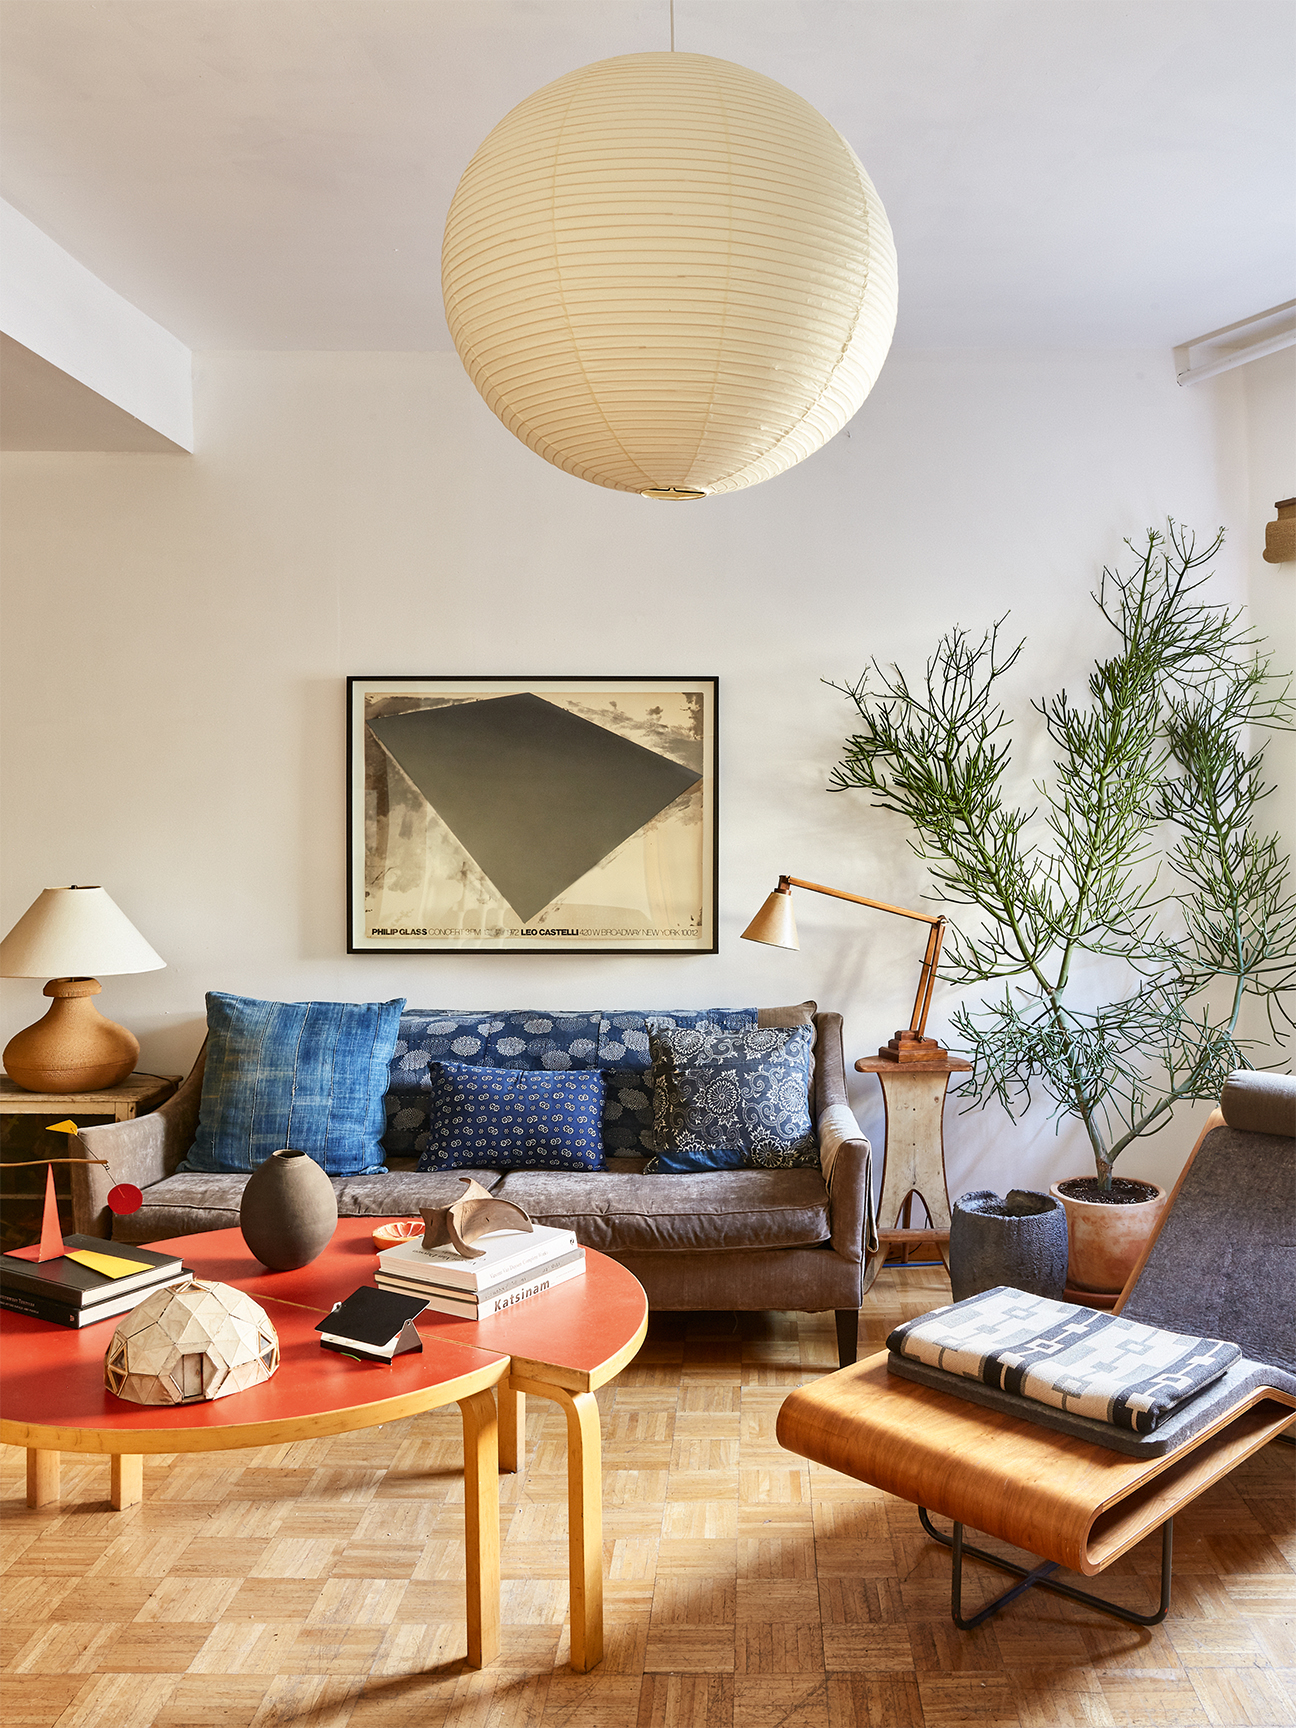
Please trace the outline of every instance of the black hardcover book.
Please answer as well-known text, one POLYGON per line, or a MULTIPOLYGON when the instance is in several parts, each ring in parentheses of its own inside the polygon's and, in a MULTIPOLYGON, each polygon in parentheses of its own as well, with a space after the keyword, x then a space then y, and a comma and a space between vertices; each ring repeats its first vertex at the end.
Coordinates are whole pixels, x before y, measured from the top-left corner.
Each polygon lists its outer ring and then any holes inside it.
POLYGON ((425 1299, 382 1290, 372 1286, 361 1286, 314 1328, 321 1334, 322 1347, 346 1354, 357 1354, 388 1362, 397 1354, 423 1350, 422 1341, 412 1321, 428 1306, 425 1299))
POLYGON ((139 1270, 116 1277, 102 1273, 65 1256, 37 1263, 10 1253, 0 1255, 0 1288, 22 1291, 68 1305, 92 1305, 142 1285, 155 1283, 170 1273, 180 1271, 181 1263, 178 1257, 133 1244, 127 1245, 77 1234, 64 1237, 64 1249, 86 1251, 134 1263, 139 1270))
POLYGON ((186 1268, 177 1273, 161 1277, 149 1285, 141 1286, 94 1304, 75 1305, 53 1298, 41 1297, 7 1285, 0 1286, 0 1308, 71 1329, 77 1329, 121 1316, 152 1295, 156 1290, 176 1287, 187 1283, 193 1275, 186 1268))

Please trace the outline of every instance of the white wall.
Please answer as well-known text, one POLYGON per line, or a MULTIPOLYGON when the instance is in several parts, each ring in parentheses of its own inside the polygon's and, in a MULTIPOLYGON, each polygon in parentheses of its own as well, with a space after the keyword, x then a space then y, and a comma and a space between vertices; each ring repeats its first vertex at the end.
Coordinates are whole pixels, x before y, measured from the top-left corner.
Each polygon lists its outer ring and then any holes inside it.
MULTIPOLYGON (((1217 582, 1220 599, 1244 600, 1251 570, 1246 400, 1236 375, 1188 391, 1176 388, 1169 354, 1020 354, 894 355, 849 431, 788 476, 729 498, 670 508, 596 489, 553 470, 511 438, 477 399, 453 354, 210 354, 196 358, 196 457, 17 455, 4 459, 10 672, 6 681, 7 812, 1 927, 7 928, 47 883, 101 881, 170 964, 165 972, 107 981, 100 1006, 139 1032, 146 1068, 184 1069, 200 1043, 205 988, 281 997, 407 998, 424 1006, 607 1006, 772 1003, 810 996, 845 1013, 849 1054, 867 1054, 908 1019, 921 939, 907 923, 803 894, 799 955, 737 941, 780 870, 917 906, 925 881, 896 821, 823 788, 851 719, 847 703, 819 680, 853 678, 872 654, 916 666, 950 622, 979 627, 1011 608, 1011 629, 1029 637, 1016 696, 1080 686, 1105 632, 1087 595, 1102 563, 1169 513, 1209 533, 1222 521, 1235 530, 1217 582), (355 956, 344 954, 343 723, 345 673, 718 673, 721 679, 722 952, 707 957, 355 956)), ((1029 1185, 1088 1166, 1080 1136, 1055 1131, 1038 1106, 1016 1130, 996 1112, 947 1118, 950 1187, 1029 1185)), ((1191 1142, 1196 1111, 1127 1161, 1135 1172, 1171 1174, 1191 1142)), ((43 1010, 39 983, 8 983, 3 994, 4 1037, 43 1010)), ((880 1145, 883 1125, 875 1081, 859 1076, 859 1113, 880 1145)), ((934 1030, 942 1034, 948 993, 938 993, 934 1030)))

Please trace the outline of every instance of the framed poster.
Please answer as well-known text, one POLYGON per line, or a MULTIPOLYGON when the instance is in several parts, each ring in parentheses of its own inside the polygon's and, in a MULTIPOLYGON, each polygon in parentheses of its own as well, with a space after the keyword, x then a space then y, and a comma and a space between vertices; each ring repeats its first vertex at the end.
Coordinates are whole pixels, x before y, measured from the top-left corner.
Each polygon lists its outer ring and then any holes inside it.
POLYGON ((717 951, 717 678, 481 678, 376 676, 348 678, 348 952, 540 951, 636 953, 717 951))

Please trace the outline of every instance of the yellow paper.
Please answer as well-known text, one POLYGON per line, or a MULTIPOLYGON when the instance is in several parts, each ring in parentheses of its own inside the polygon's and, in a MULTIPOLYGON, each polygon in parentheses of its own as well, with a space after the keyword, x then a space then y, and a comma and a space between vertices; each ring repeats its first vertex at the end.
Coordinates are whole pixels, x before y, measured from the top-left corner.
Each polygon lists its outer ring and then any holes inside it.
POLYGON ((67 1257, 88 1268, 111 1278, 116 1278, 139 1272, 147 1268, 139 1261, 89 1250, 75 1250, 67 1253, 67 1257))
POLYGON ((49 1125, 49 1131, 54 1132, 75 1133, 79 1132, 78 1125, 68 1119, 56 1124, 49 1125))

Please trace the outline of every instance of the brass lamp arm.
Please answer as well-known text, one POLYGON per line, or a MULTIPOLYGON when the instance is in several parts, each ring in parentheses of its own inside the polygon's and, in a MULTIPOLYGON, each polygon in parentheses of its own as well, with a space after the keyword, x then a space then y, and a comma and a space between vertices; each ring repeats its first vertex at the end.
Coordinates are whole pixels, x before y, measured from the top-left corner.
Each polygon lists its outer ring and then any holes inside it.
POLYGON ((930 927, 927 947, 922 966, 909 1029, 919 1040, 924 1036, 944 933, 948 921, 942 916, 933 916, 831 888, 827 886, 781 874, 779 878, 778 892, 788 893, 793 886, 926 923, 930 927))
POLYGON ((943 925, 947 922, 943 916, 936 917, 835 889, 805 880, 781 874, 779 878, 779 890, 783 891, 792 886, 811 890, 828 896, 842 899, 926 923, 932 926, 943 925))

